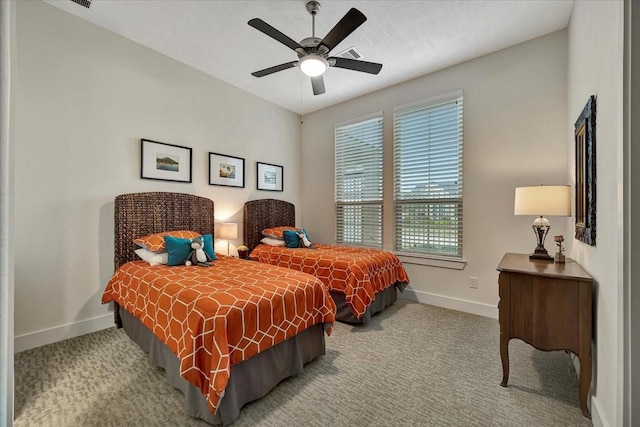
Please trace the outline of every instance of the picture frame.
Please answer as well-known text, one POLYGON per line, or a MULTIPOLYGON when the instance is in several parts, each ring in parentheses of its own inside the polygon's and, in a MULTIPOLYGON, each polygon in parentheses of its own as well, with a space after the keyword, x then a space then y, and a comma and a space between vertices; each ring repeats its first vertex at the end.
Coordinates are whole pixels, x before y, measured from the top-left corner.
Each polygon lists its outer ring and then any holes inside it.
POLYGON ((192 149, 188 147, 171 144, 145 139, 141 139, 141 179, 147 179, 191 183, 192 181, 192 149))
POLYGON ((237 157, 213 152, 209 152, 209 185, 225 186, 230 187, 245 188, 245 159, 237 157))
POLYGON ((257 162, 257 189, 267 191, 283 191, 283 166, 267 163, 257 162))
POLYGON ((588 100, 575 124, 575 238, 591 246, 596 246, 596 98, 593 94, 588 100))

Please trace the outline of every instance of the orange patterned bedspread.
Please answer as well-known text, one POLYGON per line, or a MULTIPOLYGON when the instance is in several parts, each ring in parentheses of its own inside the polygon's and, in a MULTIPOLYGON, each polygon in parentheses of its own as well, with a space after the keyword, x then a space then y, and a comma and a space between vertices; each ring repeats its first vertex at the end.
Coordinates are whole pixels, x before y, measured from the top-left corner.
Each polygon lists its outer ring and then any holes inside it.
POLYGON ((324 284, 312 276, 287 269, 218 255, 219 259, 213 262, 212 267, 186 266, 169 267, 162 265, 152 267, 144 261, 129 262, 120 267, 108 283, 102 298, 103 304, 114 300, 140 320, 177 355, 180 361, 181 376, 199 388, 206 397, 210 410, 214 413, 228 381, 231 365, 242 361, 318 323, 326 323, 328 336, 335 318, 336 307, 324 284))
POLYGON ((319 278, 333 291, 345 294, 346 303, 350 307, 356 318, 361 318, 370 304, 375 299, 374 295, 399 282, 409 284, 409 278, 401 262, 395 254, 381 250, 360 248, 347 246, 327 245, 314 243, 315 249, 277 247, 260 244, 251 252, 250 257, 263 263, 289 268, 311 274, 319 278))

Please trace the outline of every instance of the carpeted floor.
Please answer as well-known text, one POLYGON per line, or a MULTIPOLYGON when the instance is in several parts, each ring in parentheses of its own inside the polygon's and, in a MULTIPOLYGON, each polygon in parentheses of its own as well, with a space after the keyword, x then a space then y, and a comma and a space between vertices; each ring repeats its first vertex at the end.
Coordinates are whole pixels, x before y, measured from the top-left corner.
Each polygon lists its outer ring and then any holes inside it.
MULTIPOLYGON (((244 407, 234 426, 553 426, 591 426, 591 421, 582 416, 578 402, 577 380, 569 355, 563 352, 540 352, 517 339, 510 342, 511 374, 508 388, 499 387, 502 373, 499 351, 499 329, 497 320, 400 300, 365 326, 353 326, 337 323, 327 342, 327 354, 307 365, 304 373, 281 383, 265 397, 244 407)), ((204 422, 183 415, 182 394, 164 383, 164 371, 150 367, 143 352, 120 330, 110 329, 16 354, 15 359, 16 426, 204 426, 204 422)))

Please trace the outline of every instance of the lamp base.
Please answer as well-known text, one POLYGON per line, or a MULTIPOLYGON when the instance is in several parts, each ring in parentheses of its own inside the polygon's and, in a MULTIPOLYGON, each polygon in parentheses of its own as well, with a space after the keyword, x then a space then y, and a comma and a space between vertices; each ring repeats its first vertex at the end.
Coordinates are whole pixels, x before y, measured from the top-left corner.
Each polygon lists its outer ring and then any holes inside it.
POLYGON ((541 216, 535 220, 532 226, 535 235, 537 240, 537 245, 533 253, 529 256, 529 260, 539 260, 552 261, 555 259, 549 255, 544 245, 545 238, 550 228, 548 220, 542 216, 541 216))
POLYGON ((544 249, 536 249, 533 253, 529 255, 529 259, 532 260, 540 260, 553 261, 554 257, 550 256, 546 250, 544 249))

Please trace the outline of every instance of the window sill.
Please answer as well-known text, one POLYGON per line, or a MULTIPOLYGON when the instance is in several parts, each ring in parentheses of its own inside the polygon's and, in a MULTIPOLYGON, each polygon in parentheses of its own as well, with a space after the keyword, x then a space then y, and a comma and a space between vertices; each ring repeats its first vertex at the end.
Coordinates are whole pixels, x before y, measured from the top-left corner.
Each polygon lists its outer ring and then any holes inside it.
POLYGON ((445 268, 459 270, 463 270, 466 265, 466 260, 462 259, 457 260, 448 258, 414 254, 396 253, 398 257, 403 263, 417 265, 445 268))

